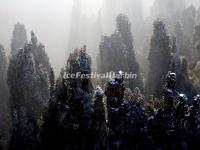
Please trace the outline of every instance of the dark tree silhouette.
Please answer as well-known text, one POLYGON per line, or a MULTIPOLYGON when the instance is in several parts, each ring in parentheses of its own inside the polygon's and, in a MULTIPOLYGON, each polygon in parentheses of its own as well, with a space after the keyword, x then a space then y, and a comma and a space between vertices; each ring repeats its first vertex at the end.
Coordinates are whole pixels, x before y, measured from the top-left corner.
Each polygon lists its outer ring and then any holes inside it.
POLYGON ((1 146, 7 145, 10 137, 9 135, 10 125, 9 101, 9 97, 7 83, 6 84, 7 76, 7 62, 4 48, 1 44, 0 47, 0 102, 1 100, 0 109, 0 148, 1 150, 1 146))
POLYGON ((38 145, 38 141, 37 137, 38 131, 37 123, 37 119, 39 115, 38 110, 41 106, 41 102, 40 95, 37 94, 37 89, 36 82, 37 84, 36 74, 33 57, 31 53, 31 45, 25 45, 25 48, 19 50, 17 55, 13 55, 13 56, 10 61, 10 64, 8 70, 8 83, 10 90, 11 115, 12 115, 11 148, 17 150, 26 148, 27 149, 36 149, 38 145))
POLYGON ((32 31, 31 36, 31 44, 25 44, 24 49, 20 49, 17 54, 11 56, 8 71, 8 83, 10 91, 10 98, 12 123, 12 127, 11 148, 14 149, 40 149, 39 130, 39 120, 41 116, 43 109, 44 105, 49 98, 50 93, 49 92, 49 82, 50 66, 48 57, 42 44, 37 44, 37 39, 32 31))
POLYGON ((141 147, 142 139, 142 132, 141 130, 144 126, 144 117, 143 110, 137 104, 132 101, 127 102, 124 98, 124 94, 125 88, 123 81, 123 77, 121 75, 120 77, 110 80, 107 84, 105 93, 106 97, 108 121, 108 126, 109 132, 108 136, 107 145, 108 149, 139 149, 143 147, 141 147))
POLYGON ((86 45, 79 51, 75 51, 74 53, 70 54, 67 65, 65 69, 61 71, 61 75, 56 84, 55 92, 51 98, 50 102, 44 117, 43 139, 45 146, 44 144, 45 149, 53 149, 57 148, 61 150, 68 149, 93 149, 94 144, 93 143, 93 138, 92 134, 93 110, 90 92, 91 91, 90 78, 83 78, 80 76, 77 78, 66 78, 65 75, 67 74, 71 74, 80 72, 82 76, 87 74, 91 72, 90 66, 91 62, 90 58, 86 52, 86 45))
POLYGON ((123 72, 132 73, 130 72, 137 74, 137 79, 133 79, 127 80, 128 87, 132 89, 139 87, 142 91, 143 89, 143 84, 142 79, 140 73, 139 65, 136 60, 135 55, 133 44, 133 40, 131 32, 131 24, 127 16, 120 14, 116 19, 116 23, 117 29, 115 33, 110 36, 104 36, 100 44, 100 52, 99 56, 100 60, 98 63, 100 63, 99 68, 100 66, 99 70, 101 73, 105 73, 113 71, 116 72, 120 70, 125 71, 123 72))
POLYGON ((170 69, 170 61, 171 55, 170 57, 171 51, 171 50, 169 46, 169 37, 167 34, 167 32, 164 23, 160 20, 156 20, 154 23, 154 28, 153 35, 151 39, 151 44, 150 51, 148 59, 149 59, 150 66, 150 71, 148 76, 147 87, 147 91, 148 95, 153 95, 156 97, 161 97, 162 95, 162 84, 163 86, 165 76, 170 69))
POLYGON ((18 24, 15 24, 12 37, 11 46, 11 54, 13 55, 17 54, 17 53, 19 49, 24 47, 24 45, 27 41, 27 35, 26 30, 24 25, 20 23, 16 23, 18 24))

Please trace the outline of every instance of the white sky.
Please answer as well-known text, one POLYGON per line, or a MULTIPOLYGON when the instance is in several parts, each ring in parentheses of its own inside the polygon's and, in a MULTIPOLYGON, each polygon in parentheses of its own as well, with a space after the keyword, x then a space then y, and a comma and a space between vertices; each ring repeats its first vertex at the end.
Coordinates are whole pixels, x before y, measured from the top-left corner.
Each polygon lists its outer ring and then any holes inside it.
MULTIPOLYGON (((83 6, 85 10, 90 10, 87 12, 99 12, 95 10, 99 10, 100 6, 101 8, 102 2, 104 0, 83 0, 84 3, 82 4, 85 6, 83 6)), ((151 6, 152 7, 154 0, 141 0, 143 4, 143 10, 144 16, 148 16, 151 6)))
POLYGON ((142 0, 143 2, 143 10, 144 16, 148 16, 150 14, 150 10, 153 5, 154 1, 155 0, 142 0))

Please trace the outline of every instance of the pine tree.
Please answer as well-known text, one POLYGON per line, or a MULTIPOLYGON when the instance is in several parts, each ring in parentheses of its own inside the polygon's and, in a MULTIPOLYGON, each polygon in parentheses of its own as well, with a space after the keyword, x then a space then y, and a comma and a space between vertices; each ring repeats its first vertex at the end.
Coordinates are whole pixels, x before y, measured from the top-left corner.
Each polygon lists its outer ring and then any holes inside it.
POLYGON ((105 149, 106 147, 106 137, 107 131, 106 122, 106 118, 105 103, 103 99, 104 93, 102 89, 98 86, 97 87, 95 91, 94 104, 94 116, 93 121, 94 121, 93 125, 94 131, 94 144, 95 149, 105 149))
POLYGON ((150 66, 150 71, 148 76, 147 87, 146 86, 148 95, 153 95, 156 97, 161 97, 162 95, 162 84, 163 86, 165 76, 170 69, 170 66, 171 50, 169 46, 169 38, 167 34, 165 26, 162 21, 158 20, 157 19, 154 23, 154 30, 153 35, 151 39, 151 44, 150 51, 148 59, 149 59, 150 66))
POLYGON ((195 94, 196 96, 196 91, 192 81, 189 77, 188 63, 186 58, 183 56, 181 57, 175 53, 172 53, 172 56, 171 61, 172 65, 170 70, 175 73, 176 73, 177 77, 176 89, 182 93, 184 93, 186 94, 188 98, 192 99, 195 94))
POLYGON ((120 14, 116 19, 116 21, 117 29, 115 33, 110 36, 105 36, 102 40, 100 44, 100 50, 99 59, 100 57, 99 65, 97 65, 101 68, 99 69, 101 73, 105 73, 113 71, 116 72, 120 70, 125 71, 123 72, 132 73, 130 72, 137 74, 137 79, 135 79, 127 80, 128 87, 132 89, 136 87, 138 87, 142 90, 143 90, 143 86, 142 79, 140 74, 140 70, 139 65, 136 60, 135 55, 133 44, 133 40, 131 32, 131 25, 127 16, 120 14))
POLYGON ((181 21, 183 25, 183 29, 185 33, 186 36, 190 39, 192 38, 194 29, 196 22, 196 9, 192 4, 191 6, 187 8, 182 12, 181 17, 181 21))
POLYGON ((142 133, 140 129, 143 127, 144 119, 143 111, 141 109, 135 102, 134 104, 134 100, 130 101, 128 101, 124 98, 124 94, 125 88, 122 76, 119 77, 111 80, 107 83, 105 92, 106 98, 107 115, 108 123, 107 122, 109 133, 107 139, 107 148, 110 149, 141 149, 143 144, 142 137, 142 133))
POLYGON ((90 79, 78 77, 79 78, 65 78, 65 74, 71 74, 79 72, 83 75, 91 72, 90 65, 90 57, 84 52, 86 52, 83 47, 80 52, 76 51, 74 53, 70 54, 66 68, 66 69, 62 70, 61 73, 60 78, 57 80, 54 94, 51 98, 44 121, 44 133, 43 140, 45 143, 45 149, 52 149, 56 148, 61 149, 93 149, 94 144, 93 143, 92 131, 93 131, 92 127, 93 117, 93 111, 90 93, 90 79), (51 124, 47 124, 50 122, 55 122, 51 124), (51 129, 55 129, 52 131, 51 129))
POLYGON ((198 26, 195 26, 193 38, 193 45, 195 46, 193 46, 196 52, 197 52, 197 56, 195 56, 199 58, 200 56, 200 39, 199 41, 200 35, 200 25, 196 25, 198 26))
POLYGON ((193 81, 194 85, 198 92, 200 91, 200 85, 199 87, 200 79, 200 75, 199 77, 200 69, 200 60, 199 62, 200 54, 200 39, 199 41, 200 35, 200 25, 197 25, 195 28, 194 34, 193 37, 193 47, 196 52, 195 58, 193 60, 191 64, 191 68, 190 66, 191 71, 190 75, 193 81))
POLYGON ((175 52, 179 55, 184 56, 188 56, 188 52, 187 54, 188 49, 184 46, 186 46, 184 40, 185 40, 184 35, 183 26, 182 28, 182 23, 180 22, 175 22, 174 29, 174 34, 176 38, 176 40, 177 44, 176 42, 177 52, 175 52))
POLYGON ((50 96, 54 96, 53 95, 55 88, 55 77, 53 68, 51 66, 49 76, 50 90, 50 96))
POLYGON ((57 95, 61 96, 61 92, 65 92, 62 90, 64 85, 61 83, 64 83, 60 80, 64 78, 61 76, 57 81, 55 85, 54 81, 55 82, 53 78, 54 78, 53 70, 51 70, 50 83, 50 89, 51 93, 50 94, 51 96, 49 102, 48 100, 48 105, 44 108, 43 115, 43 123, 42 123, 40 135, 42 144, 42 148, 45 150, 64 149, 65 147, 64 135, 63 131, 60 127, 59 120, 59 110, 58 106, 61 105, 57 103, 57 95))
POLYGON ((36 74, 34 60, 33 56, 31 52, 31 46, 29 45, 25 45, 24 49, 19 50, 17 55, 13 55, 13 56, 10 61, 10 64, 8 70, 8 84, 10 89, 10 93, 11 113, 12 117, 11 144, 10 142, 11 149, 35 149, 39 148, 38 145, 38 141, 37 137, 38 131, 37 120, 39 115, 38 112, 38 108, 40 108, 41 104, 39 103, 41 103, 37 96, 36 85, 37 80, 36 79, 36 74))
POLYGON ((180 67, 180 72, 181 73, 177 74, 178 81, 177 79, 177 89, 183 93, 186 94, 189 99, 192 99, 194 96, 195 94, 196 96, 197 92, 194 86, 192 81, 189 77, 188 64, 187 59, 185 57, 181 57, 180 59, 180 63, 181 69, 180 67))
POLYGON ((0 148, 1 150, 1 146, 5 146, 7 144, 10 137, 9 135, 10 125, 10 121, 9 99, 8 89, 6 81, 7 77, 7 62, 4 48, 1 44, 0 46, 0 97, 1 101, 0 110, 0 148))
POLYGON ((48 57, 42 44, 38 44, 37 38, 32 31, 31 36, 31 40, 30 44, 25 44, 24 49, 20 49, 17 54, 11 56, 10 62, 8 70, 8 83, 10 91, 11 114, 12 116, 12 130, 11 147, 14 149, 21 149, 25 148, 30 149, 39 149, 40 147, 39 138, 38 133, 39 135, 39 120, 42 114, 43 109, 45 104, 48 100, 50 96, 49 85, 50 70, 51 68, 48 57))
POLYGON ((17 54, 17 52, 19 49, 24 47, 24 45, 27 41, 27 35, 25 27, 23 24, 18 23, 16 24, 15 24, 12 37, 11 46, 11 54, 13 55, 17 54))
POLYGON ((45 46, 41 43, 38 43, 37 37, 35 35, 33 31, 31 33, 31 52, 33 55, 35 63, 38 85, 37 84, 38 92, 38 96, 40 96, 42 102, 47 102, 50 96, 49 85, 50 83, 49 79, 51 71, 51 66, 49 60, 49 58, 45 50, 45 46))

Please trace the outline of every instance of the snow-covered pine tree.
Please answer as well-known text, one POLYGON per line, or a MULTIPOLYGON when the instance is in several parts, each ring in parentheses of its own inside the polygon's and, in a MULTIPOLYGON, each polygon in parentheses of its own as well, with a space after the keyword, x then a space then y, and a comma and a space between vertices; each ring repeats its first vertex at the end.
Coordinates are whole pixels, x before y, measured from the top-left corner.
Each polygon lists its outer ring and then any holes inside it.
POLYGON ((0 148, 1 150, 1 146, 6 146, 4 145, 8 144, 9 137, 10 123, 10 119, 9 98, 8 89, 6 81, 7 77, 7 62, 4 48, 1 44, 0 47, 0 97, 1 101, 0 110, 0 144, 0 148))
POLYGON ((51 65, 50 67, 49 59, 46 53, 43 45, 37 43, 37 39, 32 31, 31 36, 31 40, 30 44, 25 44, 24 49, 20 49, 17 54, 11 56, 8 71, 8 83, 10 91, 11 114, 12 116, 12 132, 11 147, 14 149, 21 149, 26 146, 29 149, 33 149, 39 146, 38 139, 39 129, 38 122, 42 114, 43 109, 45 104, 49 99, 50 95, 50 87, 49 83, 50 73, 51 65))
POLYGON ((171 50, 169 46, 169 37, 167 34, 167 32, 164 23, 160 20, 156 20, 154 23, 154 29, 153 34, 151 39, 151 43, 149 57, 148 57, 150 65, 150 71, 149 71, 147 84, 146 91, 148 95, 153 95, 156 97, 161 97, 162 95, 162 85, 164 85, 165 76, 168 72, 170 70, 170 66, 171 50))
POLYGON ((181 17, 181 21, 183 25, 183 29, 186 36, 190 39, 192 38, 194 29, 196 22, 196 8, 192 5, 188 7, 189 8, 184 9, 182 13, 180 19, 181 17))
POLYGON ((38 85, 37 84, 38 91, 38 95, 41 99, 41 101, 47 102, 50 97, 50 93, 49 89, 50 85, 50 79, 49 79, 51 71, 51 66, 49 60, 49 58, 45 50, 45 46, 41 43, 38 43, 37 37, 35 35, 33 31, 31 33, 31 43, 32 49, 31 47, 31 52, 33 55, 35 63, 38 85))
POLYGON ((134 100, 130 101, 125 100, 124 98, 124 94, 125 88, 122 76, 116 78, 109 81, 106 86, 106 90, 105 92, 106 98, 106 102, 108 122, 107 121, 108 129, 109 133, 107 139, 107 148, 110 149, 141 149, 143 144, 142 140, 142 136, 143 132, 140 130, 143 128, 144 124, 144 116, 143 111, 135 102, 134 104, 134 100))
POLYGON ((24 25, 20 23, 16 23, 18 24, 15 24, 12 37, 11 46, 11 54, 13 55, 17 54, 17 53, 19 49, 24 47, 24 45, 27 41, 27 35, 26 30, 24 25))
POLYGON ((11 116, 12 121, 11 140, 10 145, 11 149, 17 150, 22 149, 38 149, 38 131, 37 120, 39 115, 38 108, 40 109, 41 105, 41 101, 37 98, 37 82, 35 66, 34 60, 33 56, 31 52, 31 45, 27 44, 24 48, 19 50, 17 54, 12 56, 10 60, 10 64, 8 70, 8 83, 10 90, 11 116))
POLYGON ((143 92, 143 84, 142 79, 140 73, 139 65, 136 60, 133 44, 133 40, 131 30, 131 24, 127 16, 122 14, 119 14, 116 19, 116 23, 117 29, 115 33, 110 36, 104 36, 100 44, 100 52, 99 57, 100 61, 97 63, 101 63, 97 66, 102 67, 98 70, 102 73, 105 73, 113 71, 116 72, 120 70, 123 70, 124 72, 137 74, 137 79, 133 79, 127 80, 128 87, 132 89, 136 87, 139 87, 143 92))
POLYGON ((102 150, 100 149, 105 149, 106 147, 107 130, 106 121, 106 115, 104 98, 104 93, 100 86, 97 86, 95 91, 94 100, 94 116, 93 120, 94 136, 94 148, 97 149, 102 150))
POLYGON ((55 92, 51 98, 47 112, 44 120, 44 124, 46 127, 44 135, 51 135, 49 136, 44 136, 45 146, 46 149, 52 149, 57 148, 61 150, 68 149, 93 149, 93 132, 92 134, 93 111, 90 91, 91 91, 90 79, 86 77, 87 78, 80 77, 68 78, 65 74, 71 74, 80 72, 82 75, 92 73, 90 68, 91 62, 90 58, 86 52, 85 45, 80 51, 76 51, 70 54, 66 68, 67 69, 62 69, 60 76, 56 83, 55 92), (54 121, 54 123, 50 125, 48 122, 51 122, 54 121), (51 129, 55 129, 52 131, 51 129))
POLYGON ((193 38, 193 47, 196 52, 195 58, 193 60, 190 66, 191 72, 190 74, 193 81, 194 85, 198 92, 200 91, 200 85, 199 87, 200 83, 200 60, 199 62, 200 54, 200 39, 199 41, 200 37, 200 25, 197 25, 195 28, 193 38))

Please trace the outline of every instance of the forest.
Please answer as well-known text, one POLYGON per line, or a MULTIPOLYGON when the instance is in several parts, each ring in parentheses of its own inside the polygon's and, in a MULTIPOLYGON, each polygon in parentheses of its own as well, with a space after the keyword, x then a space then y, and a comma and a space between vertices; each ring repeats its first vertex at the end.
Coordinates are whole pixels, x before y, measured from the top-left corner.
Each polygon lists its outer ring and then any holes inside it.
MULTIPOLYGON (((0 150, 128 150, 193 150, 200 146, 200 9, 195 4, 187 5, 184 0, 155 0, 152 6, 151 12, 147 18, 143 19, 141 1, 136 0, 116 1, 111 0, 104 3, 104 7, 99 11, 95 21, 84 16, 79 11, 81 5, 80 0, 74 0, 72 8, 67 53, 63 54, 65 58, 65 64, 60 68, 51 62, 48 50, 41 40, 38 33, 33 31, 28 32, 25 24, 18 22, 13 26, 9 52, 0 42, 0 150), (94 73, 103 74, 114 72, 117 76, 110 78, 92 78, 88 76, 94 73), (133 73, 137 75, 134 79, 125 77, 125 73, 133 73), (79 73, 79 76, 68 76, 79 73), (94 25, 87 26, 88 22, 94 25)), ((58 48, 54 53, 60 53, 58 48)))

